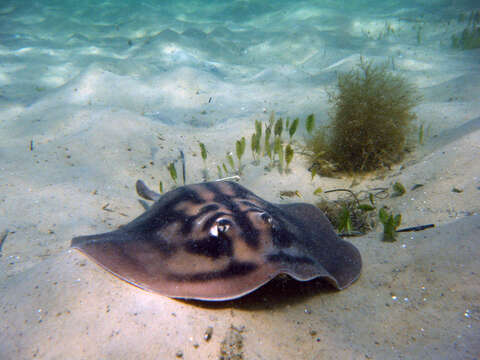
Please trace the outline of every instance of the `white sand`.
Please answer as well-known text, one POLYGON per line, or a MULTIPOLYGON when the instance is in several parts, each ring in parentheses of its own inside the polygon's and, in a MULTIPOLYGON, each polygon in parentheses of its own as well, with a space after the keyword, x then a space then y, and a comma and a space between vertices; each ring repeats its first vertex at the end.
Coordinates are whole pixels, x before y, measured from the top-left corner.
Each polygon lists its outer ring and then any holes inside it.
MULTIPOLYGON (((284 5, 283 10, 254 8, 255 17, 245 16, 240 5, 236 10, 244 22, 203 7, 174 18, 174 5, 166 11, 144 2, 138 13, 122 10, 110 14, 111 8, 92 9, 91 24, 80 25, 86 14, 78 9, 67 17, 57 8, 38 10, 10 5, 0 9, 4 21, 0 73, 0 232, 9 229, 0 257, 0 359, 100 359, 173 359, 180 350, 184 358, 216 359, 229 326, 244 327, 244 359, 331 359, 478 358, 480 351, 480 98, 479 52, 451 50, 449 37, 463 26, 456 22, 456 10, 446 9, 441 17, 434 12, 409 9, 373 14, 357 9, 354 16, 339 8, 311 9, 304 5, 284 5), (143 211, 133 186, 139 177, 155 189, 160 181, 171 187, 166 165, 178 158, 178 149, 183 149, 187 159, 187 182, 202 181, 198 141, 204 142, 209 152, 208 166, 211 179, 239 137, 250 138, 255 118, 266 121, 272 109, 280 116, 303 117, 314 111, 319 123, 329 119, 326 89, 334 85, 337 71, 349 71, 361 56, 378 61, 394 58, 395 69, 419 86, 425 100, 416 110, 420 122, 428 129, 425 142, 405 163, 380 178, 371 176, 358 180, 355 191, 401 182, 409 189, 418 182, 425 186, 383 202, 402 215, 405 227, 435 222, 436 229, 402 234, 396 243, 382 243, 380 228, 366 236, 350 239, 360 250, 365 264, 360 280, 342 293, 320 288, 299 296, 271 287, 234 302, 209 306, 178 301, 142 291, 117 279, 69 247, 72 236, 105 232, 129 221, 143 211), (422 14, 423 42, 417 45, 413 20, 422 14), (388 20, 396 31, 383 40, 377 40, 388 20), (213 326, 213 337, 208 343, 202 339, 207 326, 213 326), (6 31, 8 25, 22 24, 24 32, 6 31), (61 19, 55 28, 46 24, 56 18, 61 19), (111 21, 97 20, 97 10, 111 21), (126 20, 139 17, 141 25, 126 20), (72 28, 67 36, 62 27, 72 28)), ((295 154, 292 174, 282 175, 253 166, 248 148, 241 183, 267 200, 279 202, 279 190, 300 190, 304 201, 315 202, 314 189, 349 187, 353 179, 317 178, 311 183, 306 160, 295 154)), ((304 134, 295 135, 300 145, 304 134)))

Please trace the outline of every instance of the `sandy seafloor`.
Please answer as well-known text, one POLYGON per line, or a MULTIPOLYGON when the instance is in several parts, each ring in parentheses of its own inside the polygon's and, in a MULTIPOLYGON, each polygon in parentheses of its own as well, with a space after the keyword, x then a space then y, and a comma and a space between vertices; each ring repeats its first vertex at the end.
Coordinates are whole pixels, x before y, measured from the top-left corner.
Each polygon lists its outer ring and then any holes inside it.
MULTIPOLYGON (((280 2, 228 1, 211 6, 200 2, 134 2, 28 2, 2 1, 0 13, 0 232, 9 229, 0 257, 0 359, 218 359, 222 342, 232 326, 242 331, 242 359, 479 359, 480 351, 480 50, 452 50, 450 37, 465 28, 458 15, 473 10, 467 3, 438 1, 407 3, 402 5, 319 1, 280 2), (326 90, 335 86, 337 72, 350 70, 362 56, 370 61, 390 61, 391 68, 417 85, 425 99, 415 110, 426 130, 425 141, 404 163, 383 174, 356 178, 355 191, 403 182, 408 194, 382 202, 403 215, 403 226, 434 223, 437 227, 419 233, 402 233, 395 243, 382 243, 380 226, 366 236, 349 239, 360 249, 364 263, 361 279, 341 293, 317 282, 301 284, 275 282, 240 300, 217 304, 182 302, 140 290, 114 277, 69 246, 72 236, 110 231, 143 212, 133 186, 139 177, 155 189, 161 179, 168 189, 173 185, 165 168, 183 148, 187 161, 187 183, 203 181, 198 141, 206 144, 210 179, 216 178, 216 168, 241 136, 250 137, 255 119, 266 121, 272 109, 279 116, 302 117, 315 112, 319 124, 328 120, 329 105, 326 90), (213 326, 212 339, 204 341, 204 332, 213 326), (385 36, 386 23, 395 30, 385 36), (425 186, 410 191, 414 184, 425 186)), ((263 166, 253 167, 248 149, 241 183, 268 201, 292 202, 278 197, 281 190, 298 190, 306 203, 318 200, 312 193, 320 185, 324 190, 351 186, 353 178, 310 178, 306 159, 296 153, 290 175, 264 171, 263 166)), ((305 134, 300 131, 294 136, 300 150, 305 134)))

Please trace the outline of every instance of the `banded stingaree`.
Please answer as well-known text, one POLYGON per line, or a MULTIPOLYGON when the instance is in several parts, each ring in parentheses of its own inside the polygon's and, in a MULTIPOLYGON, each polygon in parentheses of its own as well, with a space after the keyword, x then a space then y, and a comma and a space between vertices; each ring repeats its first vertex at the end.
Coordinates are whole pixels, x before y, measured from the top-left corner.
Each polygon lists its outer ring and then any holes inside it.
POLYGON ((163 195, 155 193, 139 180, 136 187, 139 195, 155 202, 146 212, 131 222, 110 233, 76 237, 72 241, 72 247, 80 250, 106 269, 124 280, 141 288, 159 293, 170 297, 207 300, 227 300, 237 298, 253 291, 279 274, 285 273, 300 281, 305 281, 320 277, 327 278, 338 290, 347 287, 358 278, 361 270, 361 258, 357 249, 351 244, 339 238, 323 213, 313 205, 303 203, 285 204, 274 204, 267 202, 237 183, 225 181, 201 183, 180 187, 163 195))

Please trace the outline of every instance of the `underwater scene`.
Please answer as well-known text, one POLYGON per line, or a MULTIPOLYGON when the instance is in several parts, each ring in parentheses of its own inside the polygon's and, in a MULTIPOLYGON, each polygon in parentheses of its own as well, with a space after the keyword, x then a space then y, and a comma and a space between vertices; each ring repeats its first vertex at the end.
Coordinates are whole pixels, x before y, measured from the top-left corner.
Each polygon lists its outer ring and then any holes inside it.
POLYGON ((1 0, 0 9, 0 359, 211 359, 234 360, 339 359, 480 359, 480 4, 474 0, 346 1, 318 0, 143 1, 1 0))

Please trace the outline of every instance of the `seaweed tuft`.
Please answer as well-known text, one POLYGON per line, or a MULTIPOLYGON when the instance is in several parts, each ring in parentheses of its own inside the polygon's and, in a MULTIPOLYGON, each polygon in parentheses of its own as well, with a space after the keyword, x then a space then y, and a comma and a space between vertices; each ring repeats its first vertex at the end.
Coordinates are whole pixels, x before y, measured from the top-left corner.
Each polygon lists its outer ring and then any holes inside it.
POLYGON ((329 176, 333 172, 367 172, 382 168, 388 168, 392 165, 401 161, 411 144, 407 141, 413 129, 412 122, 417 117, 412 110, 419 103, 421 99, 416 88, 410 84, 401 76, 388 71, 386 64, 376 65, 361 58, 358 67, 349 72, 338 75, 338 91, 330 94, 330 102, 333 106, 331 116, 331 126, 319 128, 314 135, 306 144, 310 154, 312 165, 318 173, 329 176))

